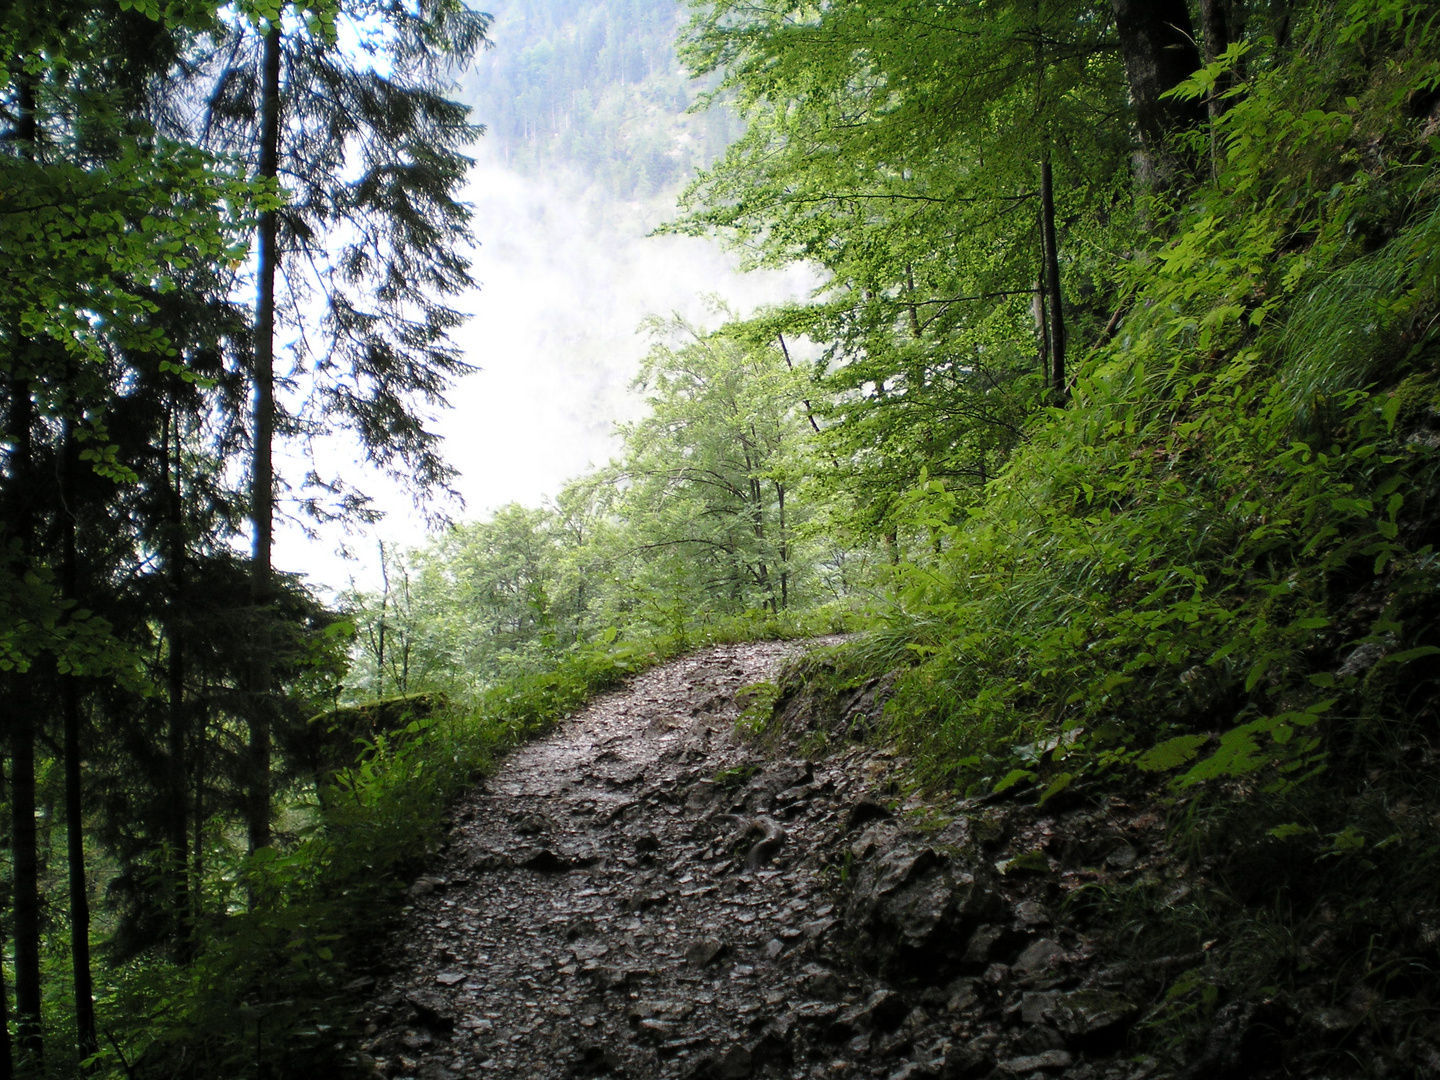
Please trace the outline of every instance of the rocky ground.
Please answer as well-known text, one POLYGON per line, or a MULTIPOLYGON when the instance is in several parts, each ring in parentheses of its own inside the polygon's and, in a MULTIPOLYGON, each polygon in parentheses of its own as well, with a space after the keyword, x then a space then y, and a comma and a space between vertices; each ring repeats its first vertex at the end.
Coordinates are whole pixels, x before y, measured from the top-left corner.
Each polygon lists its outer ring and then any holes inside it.
MULTIPOLYGON (((771 677, 798 645, 767 643, 716 647, 644 673, 521 750, 457 808, 445 859, 412 886, 403 929, 381 951, 364 1018, 363 1061, 379 1075, 414 1078, 623 1076, 632 1078, 867 1077, 907 1080, 996 1076, 1140 1079, 1176 1071, 1122 1052, 1127 1031, 1158 987, 1196 958, 1180 956, 1141 973, 1106 963, 1062 900, 1077 888, 1140 872, 1160 843, 1159 820, 1121 804, 1071 808, 1064 819, 979 805, 944 808, 897 801, 893 758, 868 741, 842 737, 863 730, 886 690, 882 681, 826 704, 837 739, 811 756, 761 747, 734 734, 746 687, 771 677)), ((1190 1067, 1191 1076, 1223 1075, 1240 1042, 1236 1036, 1190 1067)), ((780 702, 800 734, 817 723, 815 702, 780 702)), ((1236 1031, 1261 1030, 1245 1016, 1236 1031)))

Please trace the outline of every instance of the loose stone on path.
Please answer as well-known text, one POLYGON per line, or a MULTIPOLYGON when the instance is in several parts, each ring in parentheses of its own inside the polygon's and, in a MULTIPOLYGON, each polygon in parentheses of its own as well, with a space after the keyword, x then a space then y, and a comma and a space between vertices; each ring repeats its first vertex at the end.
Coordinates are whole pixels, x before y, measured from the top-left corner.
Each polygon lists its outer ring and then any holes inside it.
MULTIPOLYGON (((814 972, 825 929, 816 923, 833 905, 811 833, 834 809, 834 780, 804 762, 765 762, 734 738, 735 691, 770 677, 796 645, 768 643, 717 647, 641 675, 511 756, 492 779, 458 808, 447 861, 412 886, 407 929, 389 948, 388 968, 370 1004, 370 1035, 363 1048, 378 1073, 393 1077, 625 1075, 631 1077, 746 1077, 789 1057, 787 1006, 805 1000, 814 972), (421 1016, 411 1001, 424 989, 446 999, 421 1016)), ((817 970, 840 984, 823 963, 817 970)))

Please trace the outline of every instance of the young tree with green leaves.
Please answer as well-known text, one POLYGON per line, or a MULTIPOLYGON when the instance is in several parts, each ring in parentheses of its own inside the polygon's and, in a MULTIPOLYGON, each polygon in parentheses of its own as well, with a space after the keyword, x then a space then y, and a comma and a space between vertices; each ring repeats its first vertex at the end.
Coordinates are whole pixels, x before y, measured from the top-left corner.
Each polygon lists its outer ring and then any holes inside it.
MULTIPOLYGON (((81 471, 123 483, 134 476, 109 434, 108 413, 125 378, 111 360, 120 351, 166 356, 169 343, 151 321, 155 294, 167 292, 195 260, 233 261, 237 236, 225 204, 245 206, 249 188, 192 148, 160 138, 137 116, 142 84, 176 51, 178 39, 214 17, 204 5, 175 5, 166 15, 73 5, 44 15, 24 4, 0 12, 0 43, 8 60, 1 98, 9 131, 0 155, 0 277, 0 368, 3 372, 5 466, 0 491, 4 509, 0 665, 7 669, 6 686, 13 825, 17 1044, 23 1069, 38 1068, 43 1053, 34 778, 37 746, 53 717, 60 720, 71 834, 78 840, 80 829, 80 678, 108 674, 128 663, 105 621, 88 614, 76 577, 75 515, 83 509, 76 480, 81 471)), ((79 1054, 89 1056, 96 1043, 88 989, 88 935, 83 848, 76 842, 69 851, 79 1054)))
POLYGON ((1153 34, 1155 16, 1097 0, 1013 0, 997 4, 940 4, 918 0, 869 0, 828 6, 697 4, 683 53, 693 70, 717 77, 748 123, 746 134, 689 190, 677 230, 724 235, 761 266, 811 262, 827 274, 814 302, 796 307, 776 328, 824 342, 835 491, 857 495, 858 523, 873 535, 892 537, 894 497, 922 475, 977 488, 994 476, 1039 408, 1066 399, 1069 355, 1112 328, 1122 285, 1115 269, 1134 220, 1132 150, 1173 134, 1191 107, 1163 95, 1191 70, 1172 48, 1177 31, 1153 34), (1116 11, 1129 20, 1118 34, 1116 11))
POLYGON ((625 441, 625 456, 607 472, 616 493, 612 511, 622 523, 623 560, 636 568, 631 584, 663 595, 668 603, 687 603, 696 611, 738 612, 754 608, 783 611, 804 588, 796 539, 805 511, 796 491, 802 472, 799 446, 809 430, 800 405, 805 392, 801 374, 788 366, 776 340, 757 342, 733 331, 705 331, 677 317, 648 324, 654 343, 634 384, 645 392, 649 415, 619 429, 625 441))

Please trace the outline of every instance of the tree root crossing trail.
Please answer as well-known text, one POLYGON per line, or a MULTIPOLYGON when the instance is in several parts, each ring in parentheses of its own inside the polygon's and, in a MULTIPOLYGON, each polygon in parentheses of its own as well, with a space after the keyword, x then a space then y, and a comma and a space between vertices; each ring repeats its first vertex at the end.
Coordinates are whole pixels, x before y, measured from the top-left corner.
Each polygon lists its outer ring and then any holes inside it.
POLYGON ((807 962, 836 921, 833 879, 814 858, 816 830, 835 832, 846 778, 802 761, 765 761, 734 738, 738 691, 772 676, 799 645, 766 643, 715 647, 644 673, 512 755, 498 772, 459 807, 445 860, 412 887, 413 909, 389 950, 370 1007, 367 1054, 382 1075, 424 1077, 489 1076, 522 1078, 609 1074, 632 1077, 749 1076, 789 1062, 784 1033, 771 1029, 797 994, 797 980, 836 980, 825 968, 807 962))

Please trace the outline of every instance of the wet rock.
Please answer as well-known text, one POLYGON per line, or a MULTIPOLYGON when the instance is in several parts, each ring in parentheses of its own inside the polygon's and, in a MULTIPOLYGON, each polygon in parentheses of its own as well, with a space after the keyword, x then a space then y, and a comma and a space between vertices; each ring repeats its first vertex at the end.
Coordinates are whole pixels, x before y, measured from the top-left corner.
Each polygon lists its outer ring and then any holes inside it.
POLYGON ((951 983, 945 1005, 946 1011, 952 1013, 968 1012, 976 1007, 980 1001, 980 995, 978 981, 972 978, 963 978, 951 983))
POLYGON ((1038 1054, 1024 1055, 999 1061, 998 1066, 1002 1072, 1018 1075, 1024 1075, 1038 1071, 1056 1072, 1068 1069, 1074 1064, 1074 1056, 1067 1051, 1058 1049, 1051 1049, 1038 1054))
POLYGON ((787 835, 785 829, 772 819, 761 817, 752 822, 746 831, 746 836, 756 838, 746 857, 746 866, 750 869, 755 869, 769 863, 777 854, 786 841, 787 835))
POLYGON ((751 1052, 742 1045, 734 1045, 723 1051, 704 1056, 693 1065, 684 1075, 690 1080, 745 1080, 752 1075, 754 1064, 751 1052))
POLYGON ((728 952, 728 945, 718 938, 708 937, 693 942, 686 948, 685 955, 686 960, 692 967, 703 968, 709 966, 725 956, 728 952))
POLYGON ((789 1040, 776 1030, 769 1030, 748 1047, 753 1067, 757 1069, 770 1065, 787 1066, 793 1061, 793 1050, 789 1040))
POLYGON ((535 836, 549 832, 554 826, 554 822, 544 814, 530 813, 520 817, 516 823, 515 829, 516 833, 522 836, 535 836))
POLYGON ((670 900, 669 895, 662 891, 646 891, 633 894, 625 901, 624 910, 631 913, 642 912, 666 905, 670 900))
POLYGON ((1195 1080, 1253 1075, 1278 1064, 1283 1038, 1294 1025, 1294 1015, 1278 1001, 1234 1001, 1218 1010, 1200 1053, 1181 1074, 1184 1080, 1195 1080))
POLYGON ((981 918, 992 907, 992 894, 973 873, 953 870, 946 860, 930 848, 900 846, 876 858, 860 870, 846 912, 846 926, 857 938, 857 952, 883 973, 933 980, 943 978, 961 962, 965 943, 981 918))
POLYGON ((1040 902, 1033 900, 1025 900, 1016 905, 1014 909, 1015 924, 1022 929, 1032 929, 1050 925, 1052 918, 1047 908, 1040 902))
POLYGON ((899 1027, 909 1012, 909 1008, 904 998, 893 990, 881 989, 874 992, 862 1003, 842 1013, 838 1022, 848 1025, 852 1030, 874 1028, 883 1031, 892 1031, 899 1027))
POLYGON ((621 989, 628 985, 638 976, 638 972, 622 967, 611 965, 598 965, 586 969, 586 973, 601 990, 611 991, 621 989))
POLYGON ((1046 938, 1041 938, 1034 941, 1022 951, 1011 966, 1013 971, 1019 975, 1037 975, 1049 969, 1064 954, 1064 950, 1053 940, 1046 938))
POLYGON ((793 1016, 796 1023, 812 1033, 828 1035, 835 1020, 842 1010, 839 1004, 815 1001, 817 1002, 803 1002, 793 1010, 793 1016))
POLYGON ((1124 870, 1132 868, 1138 860, 1138 855, 1134 848, 1127 845, 1123 845, 1114 849, 1105 859, 1106 865, 1114 869, 1124 870))
POLYGON ((1025 993, 1020 1008, 1022 1020, 1028 1024, 1049 1024, 1059 1031, 1069 1043, 1095 1050, 1102 1043, 1109 1043, 1120 1036, 1126 1023, 1138 1013, 1137 1006, 1121 994, 1105 990, 1084 989, 1066 992, 1025 993))
POLYGON ((844 994, 844 985, 838 976, 831 970, 813 964, 807 966, 799 982, 800 991, 816 998, 831 1000, 839 999, 844 994))
POLYGON ((1024 1030, 1017 1041, 1016 1049, 1025 1054, 1039 1054, 1049 1050, 1066 1049, 1066 1041, 1056 1029, 1042 1024, 1035 1024, 1024 1030))
POLYGON ((658 1042, 670 1041, 678 1031, 676 1022, 652 1017, 638 1021, 637 1028, 640 1034, 658 1042))
MULTIPOLYGON (((1064 975, 1097 990, 1063 992, 1051 966, 1071 939, 1050 928, 1066 869, 998 878, 990 867, 1006 850, 1069 851, 1057 819, 1022 820, 1025 809, 962 808, 950 823, 921 837, 886 808, 894 759, 883 751, 838 740, 823 762, 765 761, 763 749, 731 739, 735 689, 762 680, 787 645, 726 646, 649 670, 541 738, 515 750, 484 789, 455 809, 454 850, 426 880, 394 947, 377 961, 372 1007, 357 1019, 368 1053, 387 1076, 559 1080, 572 1076, 764 1080, 963 1080, 1065 1073, 1065 1080, 1134 1080, 1131 1067, 1096 1057, 1117 1050, 1136 1012, 1116 991, 1132 992, 1132 973, 1102 980, 1083 940, 1067 955, 1064 975), (435 1015, 425 1024, 397 991, 424 995, 435 1015), (1085 1054, 1085 1064, 1057 1067, 1056 1051, 1085 1054), (841 887, 832 867, 849 859, 851 872, 841 887), (997 1058, 1033 1070, 995 1073, 997 1058), (1036 958, 1037 931, 1056 953, 1036 958), (903 979, 904 996, 874 979, 903 979)), ((1109 830, 1112 816, 1097 814, 1089 836, 1100 845, 1085 864, 1094 867, 1128 835, 1109 830)))
POLYGON ((591 1043, 581 1046, 572 1067, 572 1072, 578 1076, 624 1075, 623 1058, 612 1049, 600 1044, 591 1043))
POLYGON ((961 957, 962 963, 985 966, 997 955, 1000 943, 1006 936, 1004 928, 995 924, 986 924, 978 927, 968 940, 961 957))
POLYGON ((934 1080, 942 1075, 943 1062, 938 1063, 933 1061, 913 1061, 905 1064, 888 1076, 887 1080, 934 1080))
POLYGON ((542 848, 519 863, 522 868, 546 874, 564 873, 590 864, 590 860, 576 859, 569 858, 547 848, 542 848))
POLYGON ((873 821, 891 817, 892 813, 887 807, 875 800, 867 797, 860 800, 848 810, 843 830, 848 833, 873 821))
POLYGON ((453 1031, 456 1023, 450 1003, 434 994, 418 992, 405 997, 405 1001, 413 1011, 414 1022, 418 1025, 436 1032, 445 1033, 453 1031))
POLYGON ((947 1080, 968 1080, 990 1073, 995 1059, 986 1046, 978 1045, 978 1040, 974 1043, 948 1048, 944 1055, 941 1075, 947 1080))

